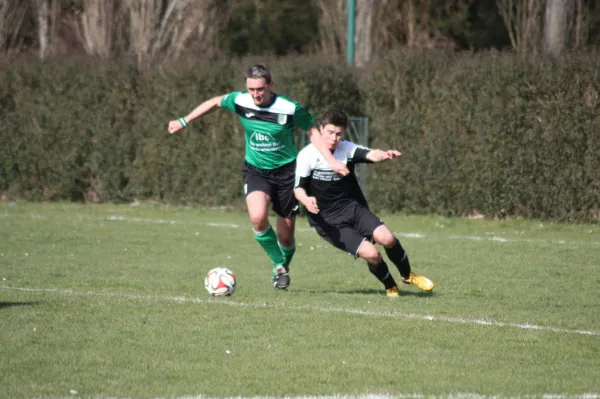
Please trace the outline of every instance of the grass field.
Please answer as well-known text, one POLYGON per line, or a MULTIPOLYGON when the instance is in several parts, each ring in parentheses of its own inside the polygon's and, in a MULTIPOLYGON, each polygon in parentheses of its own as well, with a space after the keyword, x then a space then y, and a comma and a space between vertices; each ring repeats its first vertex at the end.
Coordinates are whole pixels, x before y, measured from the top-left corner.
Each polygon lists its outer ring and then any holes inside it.
POLYGON ((410 216, 380 215, 397 235, 410 255, 414 271, 430 277, 437 285, 431 295, 403 285, 400 298, 386 298, 378 281, 369 273, 365 264, 331 247, 309 229, 305 219, 298 220, 298 250, 291 269, 292 284, 288 293, 272 290, 269 263, 254 240, 245 213, 142 205, 138 206, 0 203, 0 398, 61 398, 314 397, 381 398, 385 397, 493 399, 534 397, 600 399, 600 226, 554 224, 529 221, 468 220, 410 216), (203 289, 204 274, 214 266, 228 266, 238 277, 238 289, 232 297, 212 298, 203 289))

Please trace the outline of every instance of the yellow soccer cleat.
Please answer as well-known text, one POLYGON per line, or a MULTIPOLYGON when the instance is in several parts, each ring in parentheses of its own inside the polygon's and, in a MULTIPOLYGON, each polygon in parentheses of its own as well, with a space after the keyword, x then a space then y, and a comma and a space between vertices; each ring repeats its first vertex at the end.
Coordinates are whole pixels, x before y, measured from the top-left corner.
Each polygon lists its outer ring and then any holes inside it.
POLYGON ((423 276, 415 274, 412 271, 407 279, 402 278, 402 281, 406 284, 411 284, 424 291, 429 291, 433 290, 434 286, 433 282, 427 278, 423 276))
POLYGON ((386 296, 389 297, 398 297, 399 295, 399 288, 396 286, 392 286, 394 287, 388 288, 386 290, 386 296))

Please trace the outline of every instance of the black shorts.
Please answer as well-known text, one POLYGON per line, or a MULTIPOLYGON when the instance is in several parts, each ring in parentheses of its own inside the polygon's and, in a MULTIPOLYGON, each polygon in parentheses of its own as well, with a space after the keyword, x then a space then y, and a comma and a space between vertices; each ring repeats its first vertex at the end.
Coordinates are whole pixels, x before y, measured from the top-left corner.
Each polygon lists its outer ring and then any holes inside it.
POLYGON ((346 207, 334 216, 326 216, 311 214, 308 215, 310 225, 315 228, 316 232, 323 238, 334 246, 358 258, 358 251, 361 244, 366 240, 372 240, 372 235, 375 229, 384 224, 382 220, 371 212, 368 208, 359 204, 353 204, 346 207))
POLYGON ((272 208, 279 216, 287 218, 291 217, 299 213, 299 209, 298 202, 294 195, 296 161, 294 161, 275 169, 269 170, 261 169, 253 166, 245 161, 242 171, 245 197, 251 192, 258 191, 263 192, 270 196, 272 204, 272 208))

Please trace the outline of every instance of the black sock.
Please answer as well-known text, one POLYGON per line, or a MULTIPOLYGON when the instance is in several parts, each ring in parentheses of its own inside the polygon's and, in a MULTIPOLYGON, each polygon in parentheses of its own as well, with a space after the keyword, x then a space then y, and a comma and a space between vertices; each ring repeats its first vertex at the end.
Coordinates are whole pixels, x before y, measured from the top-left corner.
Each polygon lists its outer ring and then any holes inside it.
POLYGON ((405 279, 409 277, 411 271, 411 267, 409 262, 407 253, 405 252, 398 239, 396 239, 396 242, 392 248, 385 248, 386 253, 390 260, 395 264, 399 271, 402 277, 405 279))
POLYGON ((379 281, 383 283, 386 289, 390 288, 397 285, 394 279, 390 273, 387 264, 383 260, 378 264, 373 265, 367 262, 370 271, 379 281))

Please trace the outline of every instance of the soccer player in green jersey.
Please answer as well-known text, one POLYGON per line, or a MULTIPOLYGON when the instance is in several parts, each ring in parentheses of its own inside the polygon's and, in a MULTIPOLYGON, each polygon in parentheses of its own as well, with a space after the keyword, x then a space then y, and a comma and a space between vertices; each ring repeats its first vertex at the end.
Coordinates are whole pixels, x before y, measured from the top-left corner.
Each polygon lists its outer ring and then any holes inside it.
POLYGON ((294 186, 297 150, 294 137, 295 127, 306 131, 312 143, 323 156, 333 170, 343 175, 350 173, 345 164, 335 159, 317 130, 313 125, 313 117, 298 103, 272 91, 273 84, 270 72, 263 65, 253 65, 246 73, 246 92, 233 92, 212 98, 202 103, 186 116, 169 122, 168 131, 172 134, 186 127, 190 122, 211 112, 219 107, 236 113, 245 131, 245 163, 242 171, 245 197, 249 215, 255 237, 272 262, 272 281, 275 289, 287 289, 290 283, 289 270, 290 263, 295 252, 295 217, 299 210, 298 203, 294 195, 294 186), (277 213, 276 232, 271 226, 268 217, 270 207, 277 213))

